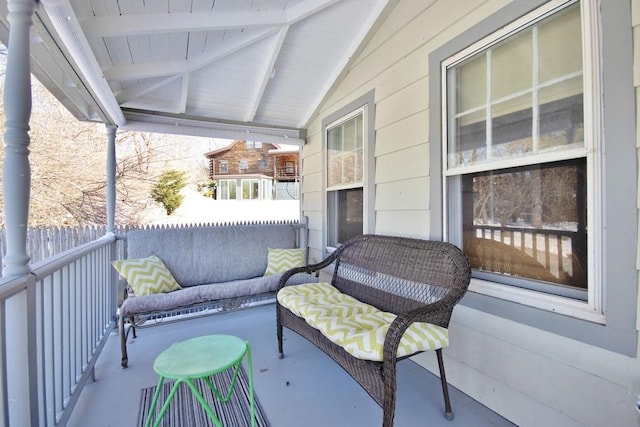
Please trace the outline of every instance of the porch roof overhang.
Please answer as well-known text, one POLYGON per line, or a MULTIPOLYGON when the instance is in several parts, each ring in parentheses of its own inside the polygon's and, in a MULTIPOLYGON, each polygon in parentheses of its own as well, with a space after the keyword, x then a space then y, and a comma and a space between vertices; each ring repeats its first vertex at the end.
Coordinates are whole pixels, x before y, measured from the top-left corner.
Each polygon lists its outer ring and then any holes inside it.
MULTIPOLYGON (((261 140, 275 143, 301 145, 306 137, 304 129, 323 100, 347 72, 350 62, 362 49, 398 0, 161 0, 150 2, 139 0, 41 0, 35 11, 31 33, 32 74, 79 120, 114 124, 123 129, 208 137, 261 140)), ((0 2, 0 40, 8 45, 7 2, 0 2)))

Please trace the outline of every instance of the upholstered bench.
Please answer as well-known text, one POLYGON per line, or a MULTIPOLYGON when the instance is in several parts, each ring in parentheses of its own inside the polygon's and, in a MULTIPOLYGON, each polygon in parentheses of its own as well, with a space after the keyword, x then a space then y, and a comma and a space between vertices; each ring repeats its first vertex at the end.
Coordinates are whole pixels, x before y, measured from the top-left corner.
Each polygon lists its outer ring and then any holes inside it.
POLYGON ((441 350, 449 345, 448 325, 454 307, 467 290, 470 279, 470 268, 466 258, 458 248, 448 243, 389 236, 367 235, 357 237, 342 245, 323 261, 317 264, 291 269, 282 276, 278 287, 276 307, 278 350, 283 357, 283 327, 293 330, 309 340, 330 356, 358 382, 383 409, 383 426, 393 426, 396 392, 396 362, 427 350, 435 350, 438 360, 445 404, 445 414, 448 419, 453 419, 441 350), (331 283, 296 284, 290 281, 296 274, 316 272, 332 266, 331 283))
MULTIPOLYGON (((124 297, 119 307, 119 327, 122 355, 121 366, 128 367, 127 339, 131 331, 136 338, 136 328, 159 325, 169 318, 175 319, 177 314, 207 314, 247 306, 263 300, 273 301, 279 280, 284 271, 293 266, 303 266, 306 261, 306 228, 304 224, 264 224, 260 225, 205 226, 136 230, 127 233, 127 258, 112 263, 123 279, 124 297)), ((298 274, 291 280, 298 284, 317 280, 308 274, 298 274)))

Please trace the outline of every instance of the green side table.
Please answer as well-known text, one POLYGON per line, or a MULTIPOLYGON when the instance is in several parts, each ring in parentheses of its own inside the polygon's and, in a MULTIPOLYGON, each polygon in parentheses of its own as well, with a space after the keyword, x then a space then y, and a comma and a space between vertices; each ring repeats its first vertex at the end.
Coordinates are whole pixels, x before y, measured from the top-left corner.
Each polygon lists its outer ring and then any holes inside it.
POLYGON ((252 426, 256 426, 252 365, 250 344, 237 337, 228 335, 207 335, 172 344, 155 359, 153 367, 155 372, 159 375, 159 380, 147 418, 145 422, 145 427, 151 424, 160 392, 165 379, 173 379, 175 382, 154 424, 157 427, 161 421, 181 383, 185 382, 216 426, 222 427, 222 423, 192 381, 200 378, 204 380, 216 397, 223 402, 227 402, 231 398, 243 360, 246 354, 250 397, 250 402, 252 426), (210 376, 224 371, 231 368, 234 370, 230 387, 224 396, 215 387, 211 381, 210 376))

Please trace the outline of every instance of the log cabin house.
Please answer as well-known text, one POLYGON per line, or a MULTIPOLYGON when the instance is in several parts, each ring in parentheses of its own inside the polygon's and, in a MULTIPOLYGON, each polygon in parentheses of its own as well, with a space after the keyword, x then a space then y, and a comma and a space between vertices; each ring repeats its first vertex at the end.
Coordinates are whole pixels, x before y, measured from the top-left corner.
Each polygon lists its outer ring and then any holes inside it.
POLYGON ((299 163, 299 156, 297 147, 293 149, 285 149, 276 144, 253 141, 234 140, 230 145, 207 153, 204 155, 209 161, 209 175, 211 180, 216 181, 216 200, 283 200, 298 199, 299 163))

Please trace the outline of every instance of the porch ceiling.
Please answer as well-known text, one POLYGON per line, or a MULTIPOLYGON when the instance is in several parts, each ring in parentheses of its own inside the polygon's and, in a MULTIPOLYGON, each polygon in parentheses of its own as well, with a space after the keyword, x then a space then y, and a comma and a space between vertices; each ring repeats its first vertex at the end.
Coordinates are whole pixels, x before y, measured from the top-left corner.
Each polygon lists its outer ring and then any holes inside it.
MULTIPOLYGON (((268 139, 272 142, 300 142, 304 139, 303 128, 323 99, 345 72, 350 60, 366 42, 374 29, 398 0, 43 0, 36 8, 31 42, 32 72, 78 119, 117 124, 120 128, 219 137, 250 139, 268 139)), ((0 41, 8 43, 7 1, 0 5, 0 41)))

